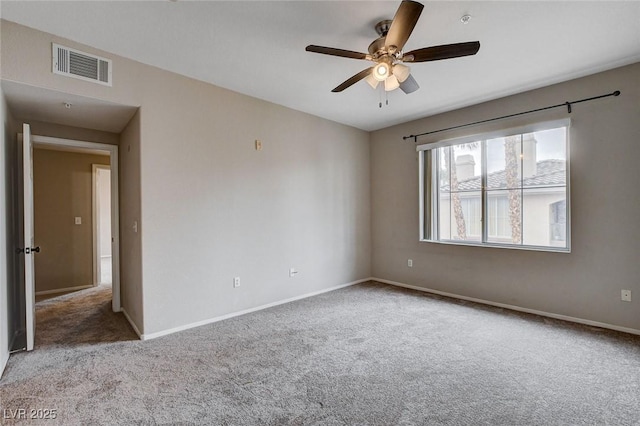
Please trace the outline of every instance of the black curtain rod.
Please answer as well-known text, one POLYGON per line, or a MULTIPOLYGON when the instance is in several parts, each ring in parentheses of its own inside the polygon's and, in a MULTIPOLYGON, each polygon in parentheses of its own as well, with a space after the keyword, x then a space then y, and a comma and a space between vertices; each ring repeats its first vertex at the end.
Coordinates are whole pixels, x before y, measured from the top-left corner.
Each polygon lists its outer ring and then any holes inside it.
POLYGON ((414 135, 404 136, 402 140, 413 139, 416 144, 418 137, 436 133, 465 127, 499 120, 532 113, 551 109, 561 107, 567 107, 568 113, 572 113, 572 105, 580 103, 594 100, 612 96, 618 96, 622 93, 617 90, 611 93, 579 100, 545 107, 531 110, 498 117, 450 127, 414 135))

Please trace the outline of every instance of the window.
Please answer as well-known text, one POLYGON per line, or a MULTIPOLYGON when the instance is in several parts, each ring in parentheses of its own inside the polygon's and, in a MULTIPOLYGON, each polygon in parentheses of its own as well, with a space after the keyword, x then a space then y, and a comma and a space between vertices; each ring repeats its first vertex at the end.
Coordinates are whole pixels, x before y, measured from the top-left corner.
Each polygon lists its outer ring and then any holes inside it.
POLYGON ((569 252, 568 143, 568 121, 539 124, 524 128, 419 146, 421 186, 421 240, 441 242, 569 252))

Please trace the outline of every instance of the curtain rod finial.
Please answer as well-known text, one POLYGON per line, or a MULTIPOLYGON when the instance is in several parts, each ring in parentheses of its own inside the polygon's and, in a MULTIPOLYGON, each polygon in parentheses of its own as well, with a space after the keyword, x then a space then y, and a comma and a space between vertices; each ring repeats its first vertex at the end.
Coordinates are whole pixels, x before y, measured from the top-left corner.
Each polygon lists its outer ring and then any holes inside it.
POLYGON ((618 90, 617 90, 613 92, 613 96, 618 96, 622 93, 618 90))

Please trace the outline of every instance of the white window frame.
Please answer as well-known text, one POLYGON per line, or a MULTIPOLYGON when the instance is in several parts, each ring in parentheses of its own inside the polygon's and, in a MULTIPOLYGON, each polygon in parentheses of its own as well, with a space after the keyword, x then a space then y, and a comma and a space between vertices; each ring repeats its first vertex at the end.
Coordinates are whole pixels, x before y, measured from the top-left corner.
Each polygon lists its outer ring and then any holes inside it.
MULTIPOLYGON (((570 185, 570 119, 557 120, 540 122, 522 126, 503 129, 495 131, 476 134, 424 144, 416 146, 419 158, 419 240, 422 242, 442 244, 502 248, 521 250, 541 251, 567 253, 571 253, 571 208, 570 185), (436 172, 431 161, 431 151, 439 148, 472 142, 492 139, 553 129, 562 127, 566 128, 565 144, 566 154, 566 247, 540 246, 482 241, 446 240, 440 240, 437 234, 439 220, 437 211, 434 212, 434 204, 433 200, 438 193, 437 179, 433 178, 436 172), (428 194, 425 190, 425 178, 427 173, 431 174, 431 187, 428 194)), ((483 222, 483 228, 488 235, 488 228, 483 222)), ((481 192, 483 199, 486 188, 482 188, 481 192)), ((483 208, 483 216, 487 214, 483 208)))

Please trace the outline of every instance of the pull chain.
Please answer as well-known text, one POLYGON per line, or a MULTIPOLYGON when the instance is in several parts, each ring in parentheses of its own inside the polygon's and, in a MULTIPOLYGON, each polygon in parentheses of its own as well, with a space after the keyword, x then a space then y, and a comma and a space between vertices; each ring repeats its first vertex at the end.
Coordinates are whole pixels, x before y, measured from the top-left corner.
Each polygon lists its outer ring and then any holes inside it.
POLYGON ((388 94, 384 87, 384 84, 380 84, 379 87, 380 87, 379 98, 379 108, 382 108, 383 106, 382 98, 384 92, 385 104, 387 106, 389 105, 388 94))

